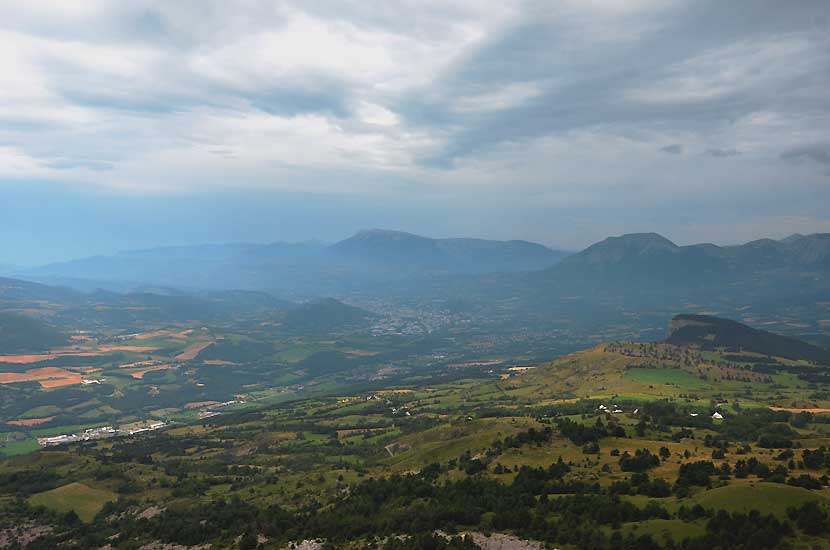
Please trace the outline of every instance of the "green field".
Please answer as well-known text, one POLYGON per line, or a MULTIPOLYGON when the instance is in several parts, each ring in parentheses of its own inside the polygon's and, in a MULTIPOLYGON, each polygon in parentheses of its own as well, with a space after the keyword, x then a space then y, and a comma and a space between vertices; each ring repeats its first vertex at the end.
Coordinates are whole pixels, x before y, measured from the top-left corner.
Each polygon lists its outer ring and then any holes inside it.
POLYGON ((52 405, 45 405, 33 408, 20 415, 20 419, 41 418, 51 416, 59 413, 62 411, 59 407, 52 405))
POLYGON ((690 538, 699 537, 705 534, 705 526, 701 523, 690 523, 675 519, 653 519, 634 523, 624 524, 621 531, 625 534, 642 535, 650 535, 656 539, 662 541, 669 537, 678 543, 685 538, 690 538))
POLYGON ((695 496, 694 500, 703 507, 709 509, 722 509, 733 512, 746 512, 755 509, 763 513, 773 514, 782 518, 786 517, 786 510, 790 507, 797 507, 809 501, 827 503, 828 498, 822 493, 801 488, 774 483, 755 482, 735 484, 709 490, 695 496))
MULTIPOLYGON (((18 441, 0 442, 0 455, 7 456, 12 456, 24 454, 32 452, 41 448, 35 439, 25 439, 27 440, 18 441)), ((0 434, 0 438, 4 435, 0 434)))
POLYGON ((111 491, 100 489, 96 489, 82 483, 76 482, 58 488, 33 495, 29 499, 29 504, 36 506, 42 506, 60 512, 74 511, 83 522, 90 522, 106 503, 117 500, 117 495, 111 491))
MULTIPOLYGON (((703 540, 711 514, 719 510, 737 513, 755 509, 784 520, 788 509, 810 502, 830 503, 819 480, 830 462, 805 454, 830 444, 830 423, 769 407, 830 406, 823 395, 794 375, 772 377, 716 359, 703 364, 696 351, 659 344, 613 343, 572 354, 522 373, 453 371, 448 379, 412 381, 366 379, 364 370, 352 379, 328 376, 309 383, 302 367, 242 365, 211 364, 160 372, 122 388, 126 397, 147 404, 139 418, 126 407, 119 420, 160 416, 184 423, 153 433, 54 448, 0 462, 0 499, 23 497, 33 506, 45 506, 59 515, 73 509, 86 523, 75 527, 73 533, 96 533, 101 547, 123 527, 95 516, 107 502, 138 535, 113 547, 130 550, 158 535, 133 522, 136 511, 165 508, 170 515, 151 520, 166 542, 209 542, 220 548, 236 548, 239 535, 269 523, 273 539, 262 547, 272 550, 285 547, 296 536, 325 536, 331 526, 373 524, 369 531, 348 534, 356 549, 378 532, 409 534, 415 529, 440 529, 447 517, 456 517, 454 528, 510 533, 564 548, 578 547, 559 534, 585 522, 592 534, 607 541, 603 549, 616 548, 620 536, 674 549, 685 539, 703 540), (219 416, 198 420, 197 415, 214 394, 196 384, 222 386, 227 378, 245 393, 245 405, 223 408, 219 416), (165 407, 164 392, 187 392, 176 407, 165 407), (471 511, 468 495, 481 495, 491 508, 471 511), (219 531, 202 528, 231 513, 233 520, 219 531), (716 422, 701 412, 717 405, 726 418, 716 422), (555 530, 521 531, 525 526, 548 524, 555 530), (755 464, 751 472, 739 474, 738 461, 755 464), (603 403, 621 408, 613 414, 598 408, 603 403), (303 525, 307 513, 323 519, 303 525), (271 378, 264 386, 256 378, 267 372, 271 378), (763 442, 771 425, 774 444, 763 442), (285 377, 294 377, 292 385, 278 385, 285 377), (288 525, 301 525, 304 531, 287 531, 288 525), (799 482, 813 491, 786 484, 799 482)), ((73 419, 116 413, 111 388, 92 387, 71 409, 73 419)), ((830 525, 816 536, 803 526, 810 508, 795 511, 794 530, 785 539, 796 550, 830 541, 830 525)), ((10 451, 25 451, 35 434, 79 431, 83 426, 66 425, 62 415, 59 426, 9 431, 10 451)), ((0 511, 25 517, 44 512, 6 507, 0 511)), ((321 344, 291 340, 295 350, 321 344)), ((757 522, 775 522, 765 515, 757 522)))
POLYGON ((652 384, 661 384, 672 385, 683 388, 702 388, 708 386, 705 382, 688 372, 680 369, 666 368, 633 368, 626 371, 624 379, 637 382, 652 384))

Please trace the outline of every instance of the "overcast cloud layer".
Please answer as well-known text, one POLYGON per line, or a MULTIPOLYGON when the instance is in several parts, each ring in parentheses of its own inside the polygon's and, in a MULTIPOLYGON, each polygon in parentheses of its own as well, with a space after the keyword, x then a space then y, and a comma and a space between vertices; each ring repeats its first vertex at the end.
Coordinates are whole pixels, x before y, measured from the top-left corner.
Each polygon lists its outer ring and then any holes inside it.
POLYGON ((337 238, 362 227, 382 225, 438 236, 459 235, 530 239, 574 249, 613 233, 656 230, 680 242, 732 242, 795 232, 830 231, 830 3, 825 1, 645 0, 510 2, 368 1, 82 1, 43 0, 26 2, 0 0, 0 214, 4 214, 0 260, 28 263, 129 247, 180 242, 337 238))

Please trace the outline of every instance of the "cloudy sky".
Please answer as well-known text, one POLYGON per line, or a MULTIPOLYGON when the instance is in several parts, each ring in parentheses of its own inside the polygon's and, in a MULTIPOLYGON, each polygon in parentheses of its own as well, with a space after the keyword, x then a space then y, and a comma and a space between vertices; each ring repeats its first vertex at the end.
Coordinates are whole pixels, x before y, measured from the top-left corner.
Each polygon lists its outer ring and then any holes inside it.
POLYGON ((431 235, 529 239, 574 250, 611 234, 655 230, 680 243, 707 241, 725 243, 830 229, 830 4, 824 0, 696 0, 398 1, 388 0, 216 1, 0 0, 0 263, 30 264, 156 244, 322 239, 335 240, 363 228, 380 226, 431 235))

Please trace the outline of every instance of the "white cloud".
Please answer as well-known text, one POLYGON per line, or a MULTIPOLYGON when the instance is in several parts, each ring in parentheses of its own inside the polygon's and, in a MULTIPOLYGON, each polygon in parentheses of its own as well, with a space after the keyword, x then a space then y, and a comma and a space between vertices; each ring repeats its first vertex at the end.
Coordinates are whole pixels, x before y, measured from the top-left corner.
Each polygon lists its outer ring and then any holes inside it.
POLYGON ((519 82, 509 84, 497 90, 474 95, 463 96, 456 99, 453 106, 456 111, 463 113, 470 113, 496 111, 513 108, 521 105, 530 100, 542 95, 542 87, 537 82, 519 82))
POLYGON ((476 189, 519 189, 560 205, 612 204, 640 191, 653 203, 703 191, 715 197, 726 181, 730 189, 772 185, 774 178, 809 177, 816 167, 782 162, 779 154, 798 145, 827 142, 826 58, 807 28, 762 34, 746 31, 698 41, 671 41, 691 3, 658 1, 478 2, 318 2, 157 1, 135 2, 0 2, 0 141, 3 178, 47 178, 133 193, 198 192, 207 188, 262 188, 338 193, 380 193, 413 182, 432 193, 462 195, 476 189), (681 144, 685 155, 660 154, 666 144, 681 144), (711 156, 710 150, 741 151, 741 155, 711 156))
POLYGON ((393 126, 399 124, 400 120, 398 116, 392 111, 380 105, 363 100, 358 109, 358 115, 360 119, 368 124, 383 126, 393 126))
POLYGON ((25 153, 13 147, 0 147, 0 178, 14 179, 41 176, 48 174, 48 170, 43 167, 36 159, 30 157, 25 153))
POLYGON ((697 101, 713 99, 737 93, 762 91, 770 93, 810 70, 815 61, 813 47, 808 41, 800 37, 776 38, 763 42, 745 41, 712 50, 666 68, 663 77, 645 87, 628 91, 628 96, 634 100, 653 102, 697 101))

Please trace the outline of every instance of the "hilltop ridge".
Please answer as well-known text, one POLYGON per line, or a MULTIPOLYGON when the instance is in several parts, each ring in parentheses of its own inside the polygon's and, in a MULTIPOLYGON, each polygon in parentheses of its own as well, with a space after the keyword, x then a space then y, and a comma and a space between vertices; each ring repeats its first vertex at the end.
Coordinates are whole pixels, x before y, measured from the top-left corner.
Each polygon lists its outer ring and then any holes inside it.
POLYGON ((807 343, 800 340, 753 328, 739 322, 707 315, 683 314, 674 317, 670 322, 666 342, 679 345, 695 345, 705 349, 713 349, 724 348, 738 352, 745 351, 797 360, 807 360, 830 365, 830 351, 807 343))
POLYGON ((740 245, 720 246, 708 243, 680 246, 656 233, 637 233, 608 238, 566 258, 544 272, 546 278, 565 284, 603 284, 614 288, 624 285, 647 285, 653 289, 692 285, 697 286, 731 285, 739 281, 747 281, 756 286, 768 280, 779 279, 783 285, 800 278, 800 274, 812 273, 821 274, 819 281, 826 279, 830 270, 830 234, 816 234, 780 241, 761 239, 740 245))

